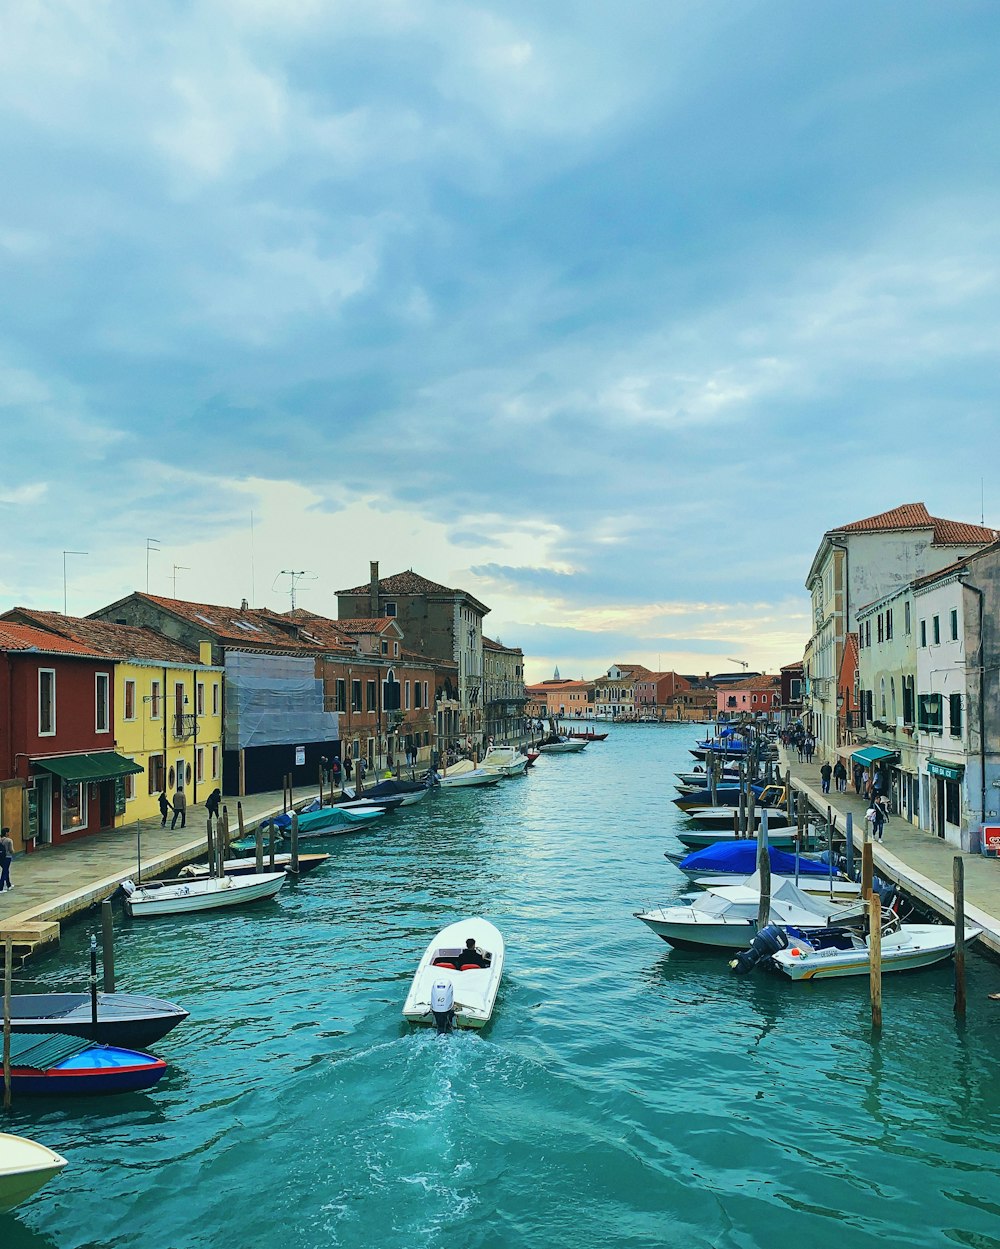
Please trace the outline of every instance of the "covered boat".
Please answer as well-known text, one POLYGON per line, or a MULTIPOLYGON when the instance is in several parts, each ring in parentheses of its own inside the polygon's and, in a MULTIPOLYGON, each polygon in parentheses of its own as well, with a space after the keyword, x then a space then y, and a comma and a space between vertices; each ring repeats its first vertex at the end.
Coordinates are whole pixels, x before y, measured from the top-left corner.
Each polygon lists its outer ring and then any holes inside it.
POLYGON ((50 1179, 67 1165, 67 1160, 47 1147, 27 1138, 0 1132, 0 1212, 12 1209, 35 1193, 50 1179))
MULTIPOLYGON (((373 804, 381 804, 390 809, 387 804, 404 807, 412 805, 424 799, 430 791, 429 782, 387 779, 363 790, 360 798, 373 804)), ((345 787, 342 792, 345 799, 357 800, 358 796, 354 788, 345 787)))
POLYGON ((502 934, 490 923, 478 916, 447 925, 428 945, 419 963, 403 1008, 403 1015, 410 1023, 436 1026, 439 1031, 448 1031, 451 1027, 482 1028, 491 1018, 504 966, 505 950, 502 934))
POLYGON ((76 1037, 56 1035, 44 1036, 24 1034, 11 1038, 11 1081, 13 1094, 60 1097, 73 1094, 95 1094, 143 1091, 154 1086, 166 1072, 166 1061, 143 1052, 95 1043, 76 1037))
POLYGON ((160 999, 136 994, 97 992, 96 997, 96 1019, 91 995, 87 993, 54 993, 16 994, 11 997, 11 1028, 13 1034, 32 1033, 51 1034, 55 1033, 86 1038, 92 1041, 142 1050, 159 1040, 176 1025, 189 1017, 189 1012, 174 1004, 160 999))
MULTIPOLYGON (((346 809, 341 806, 324 807, 298 814, 298 840, 319 838, 364 831, 375 821, 385 816, 387 810, 383 807, 374 805, 363 809, 346 809)), ((273 822, 277 830, 284 839, 291 839, 291 816, 277 816, 273 822)))
MULTIPOLYGON (((684 855, 677 864, 682 872, 693 880, 701 877, 725 874, 743 878, 758 869, 758 843, 756 839, 743 838, 726 842, 717 841, 684 855)), ((796 870, 796 857, 769 844, 768 851, 772 874, 794 877, 796 870)), ((801 854, 798 859, 799 876, 822 876, 827 879, 830 874, 830 865, 801 854)), ((668 853, 667 857, 676 858, 668 853)))
POLYGON ((276 895, 287 880, 287 872, 282 871, 231 877, 186 880, 174 883, 166 882, 137 886, 130 879, 122 882, 126 911, 134 918, 140 918, 201 912, 234 907, 272 898, 276 895))

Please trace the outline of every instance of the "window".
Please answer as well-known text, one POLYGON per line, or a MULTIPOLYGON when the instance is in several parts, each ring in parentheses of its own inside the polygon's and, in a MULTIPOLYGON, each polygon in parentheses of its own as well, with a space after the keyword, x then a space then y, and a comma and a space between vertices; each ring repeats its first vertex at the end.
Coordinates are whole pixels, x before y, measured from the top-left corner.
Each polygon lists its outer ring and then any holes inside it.
POLYGON ((945 781, 945 819, 947 823, 958 826, 961 818, 960 788, 957 782, 945 781))
POLYGON ((220 686, 218 680, 212 684, 212 715, 217 717, 220 713, 220 686))
POLYGON ((884 720, 886 716, 886 690, 884 676, 880 682, 880 714, 882 719, 884 720))
POLYGON ((362 707, 362 688, 360 679, 353 679, 351 685, 351 708, 352 712, 359 712, 362 707))
POLYGON ((406 680, 404 684, 404 710, 409 711, 411 706, 410 681, 406 680))
POLYGON ((886 640, 891 640, 893 635, 893 613, 891 608, 886 610, 885 623, 885 634, 886 640))
POLYGON ((161 714, 161 682, 157 680, 152 680, 150 687, 150 718, 155 720, 160 718, 161 714))
POLYGON ((397 617, 397 606, 395 602, 386 602, 384 606, 384 613, 386 617, 397 617))
POLYGON ((196 758, 195 777, 197 782, 204 782, 204 772, 205 752, 204 747, 198 746, 196 749, 196 758))
POLYGON ((346 691, 346 679, 338 678, 336 681, 336 708, 337 712, 346 712, 347 708, 346 691))
POLYGON ((794 678, 790 680, 790 701, 798 701, 801 697, 801 680, 794 678))
POLYGON ((165 790, 165 777, 164 756, 160 754, 153 754, 149 756, 148 771, 148 791, 150 795, 157 794, 165 790))
POLYGON ((880 644, 883 640, 883 618, 881 613, 879 613, 877 621, 877 640, 880 644))
POLYGON ((196 714, 200 717, 205 716, 205 687, 203 682, 196 683, 196 714))
POLYGON ((108 673, 97 673, 95 679, 95 704, 96 708, 95 727, 97 733, 107 733, 110 729, 110 679, 108 673))
POLYGON ((136 682, 130 679, 124 680, 123 695, 123 719, 126 721, 135 721, 135 711, 136 682))
POLYGON ((932 622, 933 630, 933 640, 934 644, 940 644, 940 620, 939 616, 935 615, 932 622))
POLYGON ((905 634, 909 635, 911 632, 911 606, 909 602, 904 603, 904 628, 905 634))
POLYGON ((940 733, 942 726, 942 696, 937 694, 918 695, 918 728, 922 731, 940 733))
POLYGON ((219 779, 219 761, 220 750, 218 745, 211 746, 212 772, 212 779, 219 779))
POLYGON ((384 656, 388 656, 389 651, 389 647, 388 640, 382 638, 381 643, 381 654, 384 656))
POLYGON ((961 693, 954 693, 949 696, 950 726, 950 736, 961 736, 962 730, 962 720, 961 693))
POLYGON ((858 641, 859 649, 863 649, 865 645, 865 640, 864 625, 859 623, 858 641))
POLYGON ((950 632, 951 640, 956 641, 958 640, 958 614, 957 610, 952 610, 950 614, 950 632))
POLYGON ((394 641, 393 644, 393 657, 398 659, 399 653, 399 643, 394 641))
POLYGON ((360 740, 355 738, 351 744, 351 752, 352 756, 356 761, 360 756, 360 740))
POLYGON ((422 707, 421 692, 421 685, 420 681, 414 681, 414 709, 419 709, 422 707))
POLYGON ((376 681, 370 678, 366 683, 366 710, 372 712, 377 710, 376 691, 376 681))
POLYGON ((891 721, 895 725, 897 721, 897 702, 894 678, 890 678, 891 721))
MULTIPOLYGON (((124 794, 126 802, 134 800, 136 796, 136 773, 130 773, 123 776, 124 794)), ((128 758, 133 759, 129 755, 128 758)))
POLYGON ((63 781, 61 792, 61 830, 65 832, 87 827, 87 788, 84 784, 77 782, 63 781))
POLYGON ((920 647, 927 647, 927 637, 926 620, 922 619, 920 622, 920 647))
POLYGON ((871 636, 870 621, 867 621, 865 625, 865 645, 870 648, 871 644, 871 636))
POLYGON ((425 707, 429 707, 428 686, 428 682, 424 680, 423 685, 423 703, 425 707))
POLYGON ((38 676, 38 736, 55 736, 56 726, 55 698, 56 694, 56 674, 54 669, 39 669, 38 676))
POLYGON ((909 676, 904 676, 902 684, 903 720, 905 725, 912 725, 914 714, 914 703, 913 684, 914 678, 909 676))

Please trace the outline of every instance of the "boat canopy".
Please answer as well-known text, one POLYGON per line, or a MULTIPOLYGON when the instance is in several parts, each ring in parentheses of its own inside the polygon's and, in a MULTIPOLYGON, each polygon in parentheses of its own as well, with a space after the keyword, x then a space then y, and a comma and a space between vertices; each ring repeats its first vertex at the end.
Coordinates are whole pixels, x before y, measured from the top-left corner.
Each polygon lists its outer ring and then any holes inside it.
MULTIPOLYGON (((693 852, 685 857, 680 865, 684 872, 696 868, 700 874, 728 873, 750 875, 757 870, 758 845, 754 838, 726 843, 715 843, 693 852)), ((795 856, 769 845, 768 850, 772 872, 777 875, 795 876, 795 856)), ((830 876, 830 866, 811 859, 799 858, 799 876, 830 876)))

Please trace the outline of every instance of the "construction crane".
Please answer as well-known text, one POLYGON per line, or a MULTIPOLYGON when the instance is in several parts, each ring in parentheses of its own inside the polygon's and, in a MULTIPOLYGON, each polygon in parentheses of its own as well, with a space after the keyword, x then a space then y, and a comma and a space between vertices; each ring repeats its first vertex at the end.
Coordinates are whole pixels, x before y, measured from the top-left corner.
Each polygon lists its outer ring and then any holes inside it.
POLYGON ((735 659, 731 657, 727 657, 727 662, 737 663, 741 665, 744 671, 747 671, 749 666, 748 662, 740 659, 735 659))

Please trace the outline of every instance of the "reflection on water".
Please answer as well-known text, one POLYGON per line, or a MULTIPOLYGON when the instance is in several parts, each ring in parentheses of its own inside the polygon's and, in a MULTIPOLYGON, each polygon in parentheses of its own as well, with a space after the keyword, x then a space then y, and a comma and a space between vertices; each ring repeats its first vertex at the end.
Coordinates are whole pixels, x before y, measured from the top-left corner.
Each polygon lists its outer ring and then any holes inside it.
MULTIPOLYGON (((990 1245, 996 1236, 995 1153, 998 1144, 997 1017, 985 994, 1000 981, 995 965, 970 957, 969 1025, 955 1029, 949 970, 885 979, 883 1037, 873 1042, 865 980, 798 986, 768 976, 735 977, 722 955, 670 950, 631 914, 650 899, 669 900, 689 887, 662 853, 678 847, 671 773, 685 767, 689 728, 635 725, 574 756, 543 758, 527 778, 485 791, 451 792, 390 817, 364 836, 331 839, 329 862, 266 906, 229 915, 120 925, 117 949, 121 988, 166 996, 189 1007, 193 1017, 157 1046, 171 1067, 157 1091, 139 1099, 17 1105, 11 1129, 43 1139, 71 1159, 68 1170, 0 1229, 3 1244, 65 1249, 294 1243, 297 1249, 325 1246, 602 1247, 700 1246, 835 1249, 874 1235, 889 1243, 990 1245), (484 1033, 445 1037, 406 1027, 399 1014, 416 962, 443 923, 471 913, 489 917, 505 934, 509 959, 494 1021, 484 1033)), ((87 928, 69 929, 60 956, 37 966, 36 979, 50 987, 85 985, 87 928)))

